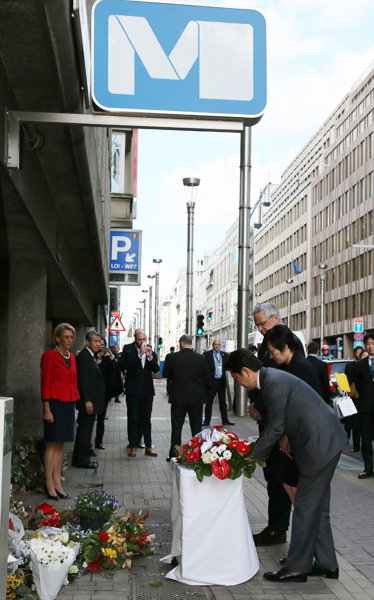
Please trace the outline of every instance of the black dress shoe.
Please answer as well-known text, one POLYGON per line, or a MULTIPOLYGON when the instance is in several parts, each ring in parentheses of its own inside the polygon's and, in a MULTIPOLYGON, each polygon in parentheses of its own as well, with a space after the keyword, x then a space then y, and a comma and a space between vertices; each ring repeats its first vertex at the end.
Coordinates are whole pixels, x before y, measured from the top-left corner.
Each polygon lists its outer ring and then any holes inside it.
POLYGON ((289 570, 284 567, 282 567, 279 571, 275 572, 265 572, 263 576, 267 580, 275 582, 307 582, 307 576, 305 573, 295 572, 289 570))
POLYGON ((168 456, 166 459, 167 462, 170 462, 171 460, 170 456, 169 458, 168 456))
POLYGON ((80 464, 72 463, 72 466, 76 468, 89 469, 94 469, 98 467, 98 463, 96 462, 89 462, 91 463, 84 464, 80 464))
POLYGON ((283 565, 285 563, 286 559, 286 557, 282 557, 284 558, 279 559, 279 563, 283 565))
POLYGON ((235 424, 236 423, 229 420, 227 420, 224 424, 223 422, 224 427, 226 425, 234 426, 235 424))
POLYGON ((266 546, 275 545, 279 544, 286 543, 287 538, 286 531, 278 531, 272 530, 268 525, 261 533, 253 535, 253 539, 256 546, 266 546))
POLYGON ((59 498, 64 499, 71 499, 71 496, 67 494, 64 494, 60 493, 57 489, 56 492, 59 498))
POLYGON ((338 579, 339 577, 339 568, 333 569, 335 570, 329 569, 325 569, 317 565, 313 565, 312 567, 312 571, 309 573, 307 573, 307 576, 324 576, 328 579, 338 579))
POLYGON ((210 425, 210 423, 208 422, 203 422, 202 425, 204 427, 209 427, 210 425))
POLYGON ((357 450, 357 448, 354 448, 350 449, 351 454, 352 453, 356 453, 360 452, 360 451, 359 447, 357 450))
POLYGON ((358 475, 359 480, 360 479, 364 479, 368 478, 373 477, 373 472, 368 472, 364 471, 364 472, 358 475))
POLYGON ((97 457, 97 455, 91 447, 90 452, 90 457, 97 457))
POLYGON ((99 444, 95 445, 95 447, 96 449, 105 450, 105 446, 104 448, 103 444, 99 444))

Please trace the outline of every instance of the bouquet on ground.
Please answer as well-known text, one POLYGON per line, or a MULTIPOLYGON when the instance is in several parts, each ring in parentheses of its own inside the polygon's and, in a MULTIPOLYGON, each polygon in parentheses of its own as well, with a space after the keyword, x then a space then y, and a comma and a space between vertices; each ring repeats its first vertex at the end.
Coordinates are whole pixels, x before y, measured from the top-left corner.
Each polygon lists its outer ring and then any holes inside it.
POLYGON ((251 443, 247 440, 239 440, 238 436, 233 432, 225 430, 221 427, 215 427, 212 432, 209 428, 204 430, 192 438, 188 443, 176 448, 178 454, 177 463, 193 468, 199 481, 202 482, 204 477, 209 477, 213 474, 219 479, 238 479, 242 474, 251 479, 257 463, 263 466, 263 463, 252 458, 256 448, 256 442, 251 443))
POLYGON ((32 571, 37 592, 41 600, 54 600, 58 594, 79 552, 80 545, 73 542, 67 545, 68 537, 67 535, 65 544, 58 539, 52 539, 41 534, 37 537, 32 538, 29 543, 32 571))
POLYGON ((104 524, 100 532, 83 533, 77 530, 71 533, 69 538, 80 542, 81 548, 78 559, 83 568, 92 573, 99 573, 103 571, 115 571, 123 568, 131 568, 131 561, 134 556, 151 554, 156 549, 151 546, 156 536, 145 530, 144 523, 150 513, 141 517, 141 511, 137 514, 127 513, 104 524))

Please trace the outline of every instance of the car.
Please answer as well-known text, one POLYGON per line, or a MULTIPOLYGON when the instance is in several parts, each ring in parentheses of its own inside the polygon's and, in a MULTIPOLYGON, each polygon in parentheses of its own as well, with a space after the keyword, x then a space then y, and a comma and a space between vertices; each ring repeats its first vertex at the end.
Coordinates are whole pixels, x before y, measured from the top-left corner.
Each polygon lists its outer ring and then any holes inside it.
POLYGON ((340 373, 345 374, 346 365, 353 362, 353 359, 336 359, 326 360, 322 359, 322 361, 326 363, 328 367, 328 372, 330 387, 330 400, 331 406, 333 403, 333 399, 339 396, 343 396, 343 392, 339 388, 338 382, 335 374, 340 373))

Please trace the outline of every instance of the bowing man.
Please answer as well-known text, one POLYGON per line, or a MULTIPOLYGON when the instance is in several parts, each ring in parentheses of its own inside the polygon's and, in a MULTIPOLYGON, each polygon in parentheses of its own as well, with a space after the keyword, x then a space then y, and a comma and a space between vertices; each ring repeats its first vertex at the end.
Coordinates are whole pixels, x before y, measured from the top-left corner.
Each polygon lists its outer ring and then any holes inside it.
POLYGON ((268 417, 266 425, 258 440, 254 458, 265 461, 272 450, 286 434, 288 440, 281 447, 282 452, 295 460, 299 470, 299 479, 296 494, 291 539, 288 555, 282 568, 276 572, 265 572, 264 577, 268 580, 278 582, 298 581, 303 582, 307 581, 307 575, 325 576, 332 579, 338 579, 339 573, 330 522, 330 484, 343 448, 347 443, 347 438, 334 410, 325 403, 318 393, 305 382, 286 372, 271 368, 264 368, 259 360, 245 348, 231 353, 224 367, 230 371, 236 383, 249 390, 260 389, 268 417))

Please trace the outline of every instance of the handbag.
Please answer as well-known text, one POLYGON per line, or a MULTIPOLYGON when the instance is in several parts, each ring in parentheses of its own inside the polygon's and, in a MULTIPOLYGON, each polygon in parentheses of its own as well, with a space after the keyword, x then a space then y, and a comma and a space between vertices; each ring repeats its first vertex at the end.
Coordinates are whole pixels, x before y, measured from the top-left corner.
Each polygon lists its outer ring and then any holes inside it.
POLYGON ((339 419, 342 419, 357 413, 357 410, 355 404, 349 396, 346 390, 343 392, 343 396, 335 398, 333 401, 335 410, 339 419))

